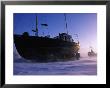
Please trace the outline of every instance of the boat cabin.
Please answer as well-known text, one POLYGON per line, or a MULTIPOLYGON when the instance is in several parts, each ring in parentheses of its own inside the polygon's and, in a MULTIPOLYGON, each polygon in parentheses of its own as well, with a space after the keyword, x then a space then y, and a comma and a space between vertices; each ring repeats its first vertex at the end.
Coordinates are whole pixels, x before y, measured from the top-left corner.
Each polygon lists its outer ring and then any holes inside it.
POLYGON ((59 33, 59 36, 54 37, 55 39, 59 39, 70 42, 73 42, 72 36, 67 34, 68 33, 59 33))

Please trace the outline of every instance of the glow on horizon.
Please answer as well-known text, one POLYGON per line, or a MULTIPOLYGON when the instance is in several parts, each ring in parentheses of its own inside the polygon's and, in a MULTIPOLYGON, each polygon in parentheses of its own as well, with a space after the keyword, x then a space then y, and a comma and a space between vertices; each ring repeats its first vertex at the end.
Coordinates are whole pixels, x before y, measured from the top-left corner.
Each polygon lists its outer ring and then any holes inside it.
MULTIPOLYGON (((80 51, 83 55, 83 53, 87 53, 89 51, 89 47, 92 46, 96 53, 97 51, 97 14, 95 13, 68 13, 66 14, 67 20, 67 25, 69 34, 73 36, 74 41, 78 41, 77 40, 75 36, 75 34, 78 34, 78 39, 80 43, 80 51)), ((38 19, 38 23, 39 33, 40 37, 44 32, 44 35, 48 35, 48 34, 52 37, 54 37, 58 35, 58 34, 63 32, 67 32, 67 30, 65 28, 64 14, 62 13, 39 13, 38 15, 37 13, 38 19), (48 24, 48 28, 42 27, 40 24, 42 23, 46 23, 48 24)), ((33 35, 32 29, 35 29, 36 25, 35 24, 36 18, 35 20, 36 14, 34 13, 15 13, 14 16, 14 34, 21 34, 26 31, 27 32, 31 35, 33 35)))

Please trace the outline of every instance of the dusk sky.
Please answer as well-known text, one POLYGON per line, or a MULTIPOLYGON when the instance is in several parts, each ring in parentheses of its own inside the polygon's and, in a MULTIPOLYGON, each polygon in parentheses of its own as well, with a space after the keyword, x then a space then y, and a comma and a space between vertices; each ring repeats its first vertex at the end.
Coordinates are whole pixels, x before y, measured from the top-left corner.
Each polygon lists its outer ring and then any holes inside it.
POLYGON ((67 32, 71 35, 75 42, 76 40, 77 42, 77 39, 75 35, 76 34, 78 34, 78 38, 80 43, 80 52, 82 53, 86 52, 86 54, 89 50, 89 47, 92 46, 96 53, 97 49, 97 14, 95 13, 67 13, 66 15, 67 25, 67 29, 66 31, 65 22, 65 18, 63 13, 37 13, 39 14, 31 13, 14 13, 14 34, 22 34, 24 32, 28 32, 30 36, 35 34, 31 31, 34 30, 35 30, 36 26, 36 14, 38 17, 38 24, 39 36, 43 36, 43 34, 46 35, 51 35, 49 36, 54 37, 58 35, 60 33, 69 31, 67 32), (44 23, 48 24, 48 27, 45 27, 40 24, 44 23))

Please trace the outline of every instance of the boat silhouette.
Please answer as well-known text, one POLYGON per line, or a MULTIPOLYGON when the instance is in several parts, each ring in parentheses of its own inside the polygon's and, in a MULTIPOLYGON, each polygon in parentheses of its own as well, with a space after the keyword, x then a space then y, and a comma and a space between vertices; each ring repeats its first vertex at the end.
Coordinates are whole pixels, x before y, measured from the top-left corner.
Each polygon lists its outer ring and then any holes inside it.
MULTIPOLYGON (((21 57, 22 57, 29 60, 34 60, 38 62, 45 62, 52 61, 67 60, 74 59, 72 60, 79 59, 80 55, 79 51, 80 47, 79 40, 78 42, 74 42, 74 40, 73 40, 71 35, 69 35, 67 31, 67 33, 59 33, 59 35, 52 38, 50 38, 50 35, 44 36, 39 36, 38 33, 38 24, 37 15, 36 18, 36 28, 35 30, 31 30, 35 33, 35 36, 30 36, 28 32, 24 32, 22 35, 18 34, 14 34, 14 40, 15 46, 17 50, 21 57)), ((41 24, 44 26, 49 26, 46 24, 41 24)), ((65 17, 65 22, 66 20, 66 15, 64 15, 65 17)), ((66 29, 67 27, 67 21, 66 23, 66 29)))
POLYGON ((89 53, 88 51, 88 56, 97 56, 97 55, 93 50, 91 46, 90 48, 91 48, 89 53))

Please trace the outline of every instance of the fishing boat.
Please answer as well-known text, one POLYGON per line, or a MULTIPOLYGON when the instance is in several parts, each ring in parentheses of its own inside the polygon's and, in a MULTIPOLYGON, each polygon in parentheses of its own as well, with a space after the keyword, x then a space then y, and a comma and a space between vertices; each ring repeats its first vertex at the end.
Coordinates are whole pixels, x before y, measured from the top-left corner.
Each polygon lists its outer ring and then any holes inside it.
POLYGON ((97 56, 97 54, 93 51, 92 46, 89 53, 88 51, 88 56, 91 56, 89 57, 93 56, 97 56))
MULTIPOLYGON (((67 31, 67 33, 63 32, 65 33, 59 33, 58 36, 56 36, 52 38, 51 39, 50 35, 44 36, 39 36, 38 33, 39 32, 38 25, 38 19, 36 15, 36 28, 35 30, 31 30, 36 34, 34 36, 30 36, 28 32, 24 32, 22 35, 18 34, 14 34, 14 40, 15 46, 17 50, 21 57, 22 57, 29 60, 34 60, 38 62, 45 62, 52 61, 67 60, 74 59, 72 60, 79 59, 80 55, 79 51, 80 47, 79 40, 78 42, 74 42, 74 40, 73 40, 71 35, 69 35, 67 31)), ((67 29, 66 15, 63 16, 65 16, 66 28, 67 29)), ((40 25, 48 26, 48 24, 42 24, 40 25)))

